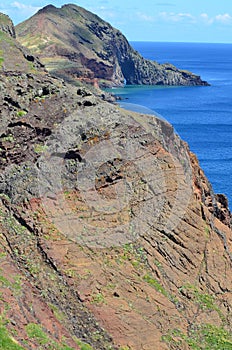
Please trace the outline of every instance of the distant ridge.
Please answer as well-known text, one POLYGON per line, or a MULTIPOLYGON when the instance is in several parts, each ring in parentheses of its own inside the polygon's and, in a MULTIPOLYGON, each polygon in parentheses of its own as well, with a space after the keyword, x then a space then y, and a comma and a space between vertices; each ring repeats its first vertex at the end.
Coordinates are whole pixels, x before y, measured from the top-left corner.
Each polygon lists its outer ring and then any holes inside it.
POLYGON ((49 5, 38 11, 34 16, 18 25, 16 28, 18 39, 22 44, 30 49, 34 54, 38 55, 49 71, 58 76, 70 80, 77 79, 91 81, 97 80, 100 85, 113 86, 121 86, 125 83, 130 84, 171 85, 208 85, 207 82, 201 80, 201 78, 187 71, 180 70, 170 64, 162 64, 144 59, 141 55, 130 46, 127 40, 122 33, 100 18, 96 15, 76 5, 69 4, 57 9, 54 5, 49 5))

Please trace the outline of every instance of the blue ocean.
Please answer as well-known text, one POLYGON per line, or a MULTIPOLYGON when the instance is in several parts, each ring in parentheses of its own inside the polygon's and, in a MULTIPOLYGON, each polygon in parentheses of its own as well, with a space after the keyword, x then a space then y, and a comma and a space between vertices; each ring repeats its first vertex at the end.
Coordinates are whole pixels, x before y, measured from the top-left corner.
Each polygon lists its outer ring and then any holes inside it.
POLYGON ((210 87, 173 87, 151 86, 129 86, 112 90, 115 94, 123 98, 121 106, 125 108, 141 111, 143 106, 157 113, 170 122, 183 140, 187 141, 192 151, 197 155, 201 166, 211 183, 215 193, 225 193, 229 200, 230 208, 232 208, 232 44, 179 43, 139 42, 131 42, 132 46, 146 58, 158 61, 160 63, 170 62, 179 68, 191 71, 210 83, 210 87))

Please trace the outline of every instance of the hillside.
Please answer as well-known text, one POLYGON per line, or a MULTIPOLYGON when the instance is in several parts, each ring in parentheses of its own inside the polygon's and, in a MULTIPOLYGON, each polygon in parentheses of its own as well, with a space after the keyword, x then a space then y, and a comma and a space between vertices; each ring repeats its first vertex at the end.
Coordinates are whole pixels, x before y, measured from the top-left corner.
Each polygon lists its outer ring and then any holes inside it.
POLYGON ((0 14, 0 71, 16 71, 25 73, 34 72, 41 72, 39 73, 45 72, 44 65, 30 52, 17 41, 16 40, 15 29, 11 20, 9 17, 3 14, 0 14))
POLYGON ((214 193, 210 184, 199 166, 196 156, 189 151, 188 145, 175 134, 172 126, 157 117, 127 111, 105 101, 84 86, 76 87, 48 74, 37 59, 33 57, 33 71, 14 36, 13 28, 0 24, 0 38, 8 38, 11 44, 2 46, 5 67, 0 72, 0 114, 1 122, 0 145, 0 308, 0 349, 25 350, 37 349, 54 350, 142 350, 180 350, 231 350, 232 338, 232 233, 231 228, 232 218, 224 195, 214 193), (6 63, 12 51, 20 53, 15 70, 6 63), (19 66, 26 70, 19 71, 19 66))
POLYGON ((52 5, 47 6, 29 19, 16 26, 16 30, 18 39, 22 44, 30 49, 34 54, 38 55, 49 71, 57 76, 67 79, 75 80, 79 79, 89 81, 96 79, 99 84, 104 86, 123 85, 125 81, 129 84, 175 85, 208 85, 199 77, 187 71, 179 70, 171 64, 160 64, 145 59, 131 47, 126 39, 121 32, 117 30, 94 14, 78 6, 70 4, 57 8, 52 5))

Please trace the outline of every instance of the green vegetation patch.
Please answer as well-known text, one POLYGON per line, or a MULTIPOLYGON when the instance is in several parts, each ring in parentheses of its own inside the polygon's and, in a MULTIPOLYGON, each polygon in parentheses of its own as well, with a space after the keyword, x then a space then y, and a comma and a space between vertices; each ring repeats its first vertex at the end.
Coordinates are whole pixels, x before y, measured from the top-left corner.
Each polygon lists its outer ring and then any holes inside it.
POLYGON ((0 13, 0 23, 6 25, 6 24, 11 25, 11 21, 9 17, 6 15, 2 13, 0 13))
POLYGON ((1 68, 4 61, 4 58, 2 57, 0 57, 0 68, 1 68))
POLYGON ((97 293, 93 295, 92 303, 101 304, 105 303, 105 299, 103 294, 100 292, 97 293))
POLYGON ((223 317, 221 311, 215 302, 215 298, 213 295, 206 293, 204 293, 201 291, 195 286, 188 283, 189 284, 187 284, 180 288, 180 292, 190 295, 194 302, 199 306, 201 310, 212 310, 217 311, 220 317, 223 317))
POLYGON ((155 288, 155 290, 159 292, 165 296, 168 297, 169 295, 167 291, 165 289, 158 281, 148 274, 147 274, 143 277, 144 281, 145 281, 151 286, 155 288))
POLYGON ((13 135, 11 134, 8 135, 3 137, 2 140, 4 142, 14 142, 14 140, 15 140, 13 135))
POLYGON ((217 327, 213 325, 208 324, 204 324, 199 330, 196 336, 193 333, 193 338, 196 337, 196 340, 196 341, 201 342, 200 349, 211 350, 232 350, 232 334, 230 333, 222 327, 217 327))
POLYGON ((29 338, 35 339, 38 343, 38 344, 43 345, 47 344, 49 342, 49 338, 45 332, 43 331, 41 326, 33 323, 31 323, 26 326, 26 331, 29 338))
POLYGON ((192 328, 188 335, 184 334, 180 330, 176 329, 171 331, 166 335, 162 337, 162 340, 168 344, 170 348, 178 350, 186 348, 187 344, 191 350, 232 350, 232 337, 231 333, 226 330, 226 329, 222 327, 218 327, 210 324, 201 324, 203 325, 192 327, 192 328))
POLYGON ((14 282, 9 281, 7 278, 1 275, 0 276, 0 287, 7 288, 8 288, 13 291, 14 295, 16 295, 20 294, 22 287, 22 283, 21 276, 17 275, 13 277, 14 282))
POLYGON ((0 350, 26 350, 22 347, 21 347, 13 337, 9 335, 8 331, 5 326, 0 326, 0 350))
POLYGON ((118 264, 123 264, 126 262, 130 262, 135 269, 142 269, 147 260, 146 255, 144 251, 143 247, 138 247, 134 245, 131 243, 127 244, 126 243, 123 247, 123 251, 119 254, 116 260, 118 264))
POLYGON ((76 342, 79 346, 81 350, 95 350, 90 345, 78 339, 75 339, 76 342))
POLYGON ((23 110, 19 110, 17 113, 17 116, 20 117, 24 116, 28 113, 27 112, 23 110))
POLYGON ((59 309, 56 305, 50 303, 49 305, 52 310, 53 310, 54 314, 57 319, 57 320, 62 321, 65 319, 65 314, 61 311, 59 309))
POLYGON ((5 218, 4 222, 8 229, 9 229, 13 230, 16 235, 24 235, 26 232, 26 228, 18 223, 14 217, 12 216, 10 216, 5 218))
POLYGON ((11 44, 13 43, 13 37, 12 39, 9 35, 2 31, 0 31, 0 43, 3 42, 7 42, 11 44))
POLYGON ((34 152, 38 154, 44 153, 48 148, 48 146, 40 144, 35 144, 34 147, 34 152))
POLYGON ((35 340, 41 347, 42 350, 45 346, 50 348, 53 350, 74 350, 74 349, 63 343, 64 344, 59 344, 53 340, 45 333, 40 325, 33 323, 31 323, 26 326, 26 330, 28 337, 35 340))

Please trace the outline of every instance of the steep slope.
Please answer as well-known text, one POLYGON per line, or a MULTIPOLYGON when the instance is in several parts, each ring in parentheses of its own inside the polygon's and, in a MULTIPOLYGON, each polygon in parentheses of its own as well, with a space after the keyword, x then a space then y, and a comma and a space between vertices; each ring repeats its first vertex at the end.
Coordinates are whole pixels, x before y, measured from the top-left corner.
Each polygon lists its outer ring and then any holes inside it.
POLYGON ((13 23, 9 17, 9 16, 6 15, 2 13, 0 13, 0 31, 6 33, 10 36, 14 38, 16 37, 15 30, 13 23))
POLYGON ((45 72, 44 65, 24 47, 18 43, 15 39, 15 29, 12 22, 9 17, 3 14, 0 14, 0 71, 15 71, 27 73, 32 72, 41 72, 39 73, 45 72))
POLYGON ((76 5, 64 5, 60 9, 50 5, 41 10, 35 15, 16 27, 16 32, 21 43, 38 55, 49 71, 59 76, 71 79, 84 79, 89 80, 98 79, 100 84, 115 85, 123 85, 126 79, 127 84, 194 85, 207 85, 207 83, 202 81, 199 77, 189 72, 179 70, 171 64, 161 64, 144 59, 139 53, 132 49, 125 37, 117 30, 97 16, 76 5))
POLYGON ((197 161, 186 145, 174 132, 172 126, 156 117, 130 112, 102 100, 84 87, 75 87, 36 70, 34 74, 8 71, 0 71, 1 92, 0 99, 0 120, 1 124, 0 143, 0 224, 1 228, 0 243, 0 348, 20 350, 31 349, 53 349, 58 350, 89 349, 152 350, 157 349, 230 350, 232 327, 232 245, 231 216, 225 196, 214 194, 197 161))

